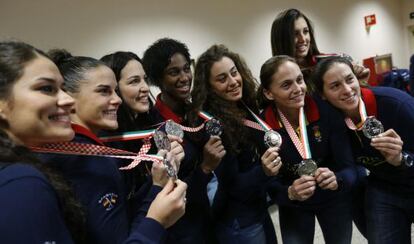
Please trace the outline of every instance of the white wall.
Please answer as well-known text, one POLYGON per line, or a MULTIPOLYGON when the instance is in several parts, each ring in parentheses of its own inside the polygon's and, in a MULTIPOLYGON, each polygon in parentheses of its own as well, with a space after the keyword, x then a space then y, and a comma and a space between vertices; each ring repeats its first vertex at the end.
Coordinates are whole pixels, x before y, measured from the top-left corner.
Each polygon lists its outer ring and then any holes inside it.
POLYGON ((62 47, 77 55, 85 55, 99 58, 105 54, 119 50, 131 50, 141 55, 146 48, 158 38, 167 36, 181 40, 188 44, 194 59, 214 43, 223 43, 243 55, 257 77, 262 63, 270 56, 270 32, 271 24, 277 13, 287 8, 293 7, 301 9, 314 23, 319 49, 325 52, 345 52, 360 60, 368 56, 392 53, 395 66, 408 67, 407 55, 408 45, 406 39, 406 22, 401 16, 409 4, 412 8, 413 0, 338 0, 334 1, 322 0, 285 0, 281 1, 271 0, 256 1, 240 0, 211 0, 207 1, 195 0, 153 0, 149 1, 139 0, 35 0, 0 0, 0 37, 13 37, 30 43, 42 49, 62 47), (377 24, 367 33, 365 29, 363 15, 376 14, 377 24))
POLYGON ((406 57, 405 59, 408 60, 410 56, 414 54, 414 19, 410 19, 409 17, 409 13, 414 11, 414 1, 412 0, 403 0, 402 3, 402 13, 401 17, 403 22, 404 32, 404 38, 402 38, 406 41, 403 43, 405 51, 406 57))

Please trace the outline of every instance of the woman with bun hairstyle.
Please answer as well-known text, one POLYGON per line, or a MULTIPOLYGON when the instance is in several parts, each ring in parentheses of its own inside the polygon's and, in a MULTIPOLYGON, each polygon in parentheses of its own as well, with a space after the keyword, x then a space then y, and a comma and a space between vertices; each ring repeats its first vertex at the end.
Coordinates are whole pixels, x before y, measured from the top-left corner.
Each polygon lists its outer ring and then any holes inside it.
POLYGON ((315 68, 314 79, 317 89, 322 96, 326 100, 342 114, 342 123, 347 125, 356 162, 369 170, 365 195, 365 202, 356 202, 356 204, 365 205, 365 209, 367 224, 367 238, 369 243, 411 243, 411 227, 414 217, 414 169, 413 165, 414 147, 414 132, 412 128, 414 123, 414 99, 406 93, 393 88, 379 87, 360 87, 358 80, 355 75, 352 64, 348 60, 336 57, 324 60, 315 68))
MULTIPOLYGON (((159 243, 163 241, 165 230, 179 219, 184 213, 185 205, 184 201, 186 184, 178 180, 174 182, 170 179, 149 207, 148 212, 144 209, 146 217, 137 216, 130 222, 127 215, 126 198, 126 187, 118 168, 118 162, 112 158, 70 155, 45 155, 48 160, 48 164, 58 170, 66 177, 73 187, 77 196, 85 209, 87 221, 88 239, 89 243, 121 243, 128 239, 142 238, 144 243, 159 243)), ((88 57, 72 56, 65 51, 53 49, 50 53, 62 74, 64 79, 64 88, 75 100, 71 115, 72 127, 76 133, 73 142, 100 145, 104 145, 96 135, 102 130, 113 130, 118 127, 117 118, 117 110, 122 101, 114 91, 117 85, 114 74, 103 62, 88 57)))
POLYGON ((2 243, 85 243, 85 217, 79 202, 74 198, 72 190, 61 175, 42 164, 27 147, 37 146, 56 141, 68 141, 72 139, 74 134, 70 126, 69 112, 74 100, 62 90, 63 79, 56 65, 41 51, 25 43, 19 42, 0 42, 0 193, 1 197, 0 206, 0 234, 2 243))
POLYGON ((315 222, 315 216, 318 220, 326 243, 351 243, 352 235, 352 222, 351 199, 348 194, 357 180, 351 150, 345 128, 341 123, 339 115, 319 99, 306 95, 307 87, 300 69, 294 59, 288 56, 281 55, 272 57, 263 64, 260 73, 260 86, 258 96, 261 106, 264 110, 262 116, 272 129, 280 133, 283 142, 280 148, 279 153, 283 165, 278 176, 273 178, 268 187, 269 196, 279 205, 279 216, 281 232, 283 243, 312 243, 314 238, 315 222))
POLYGON ((269 178, 268 174, 276 174, 281 165, 275 166, 278 160, 277 148, 270 148, 266 150, 263 142, 263 131, 244 126, 244 119, 254 120, 253 114, 258 112, 255 98, 256 88, 253 76, 242 58, 223 45, 213 45, 198 58, 195 69, 194 88, 192 92, 193 102, 192 117, 196 117, 199 111, 205 111, 221 122, 223 130, 221 137, 226 154, 215 172, 218 179, 218 188, 213 202, 212 211, 215 222, 215 230, 219 243, 275 243, 267 240, 266 230, 271 230, 275 236, 273 227, 268 229, 264 226, 268 217, 265 186, 269 178), (265 171, 261 164, 261 160, 268 162, 275 162, 271 170, 265 171))
MULTIPOLYGON (((310 76, 313 69, 319 59, 327 55, 325 55, 319 51, 316 41, 313 26, 309 18, 304 13, 297 9, 288 9, 278 14, 272 25, 271 32, 271 39, 272 55, 287 55, 294 58, 301 69, 308 86, 311 85, 310 89, 314 90, 311 84, 310 76)), ((362 79, 367 80, 369 76, 369 70, 361 65, 353 64, 359 78, 362 79)))

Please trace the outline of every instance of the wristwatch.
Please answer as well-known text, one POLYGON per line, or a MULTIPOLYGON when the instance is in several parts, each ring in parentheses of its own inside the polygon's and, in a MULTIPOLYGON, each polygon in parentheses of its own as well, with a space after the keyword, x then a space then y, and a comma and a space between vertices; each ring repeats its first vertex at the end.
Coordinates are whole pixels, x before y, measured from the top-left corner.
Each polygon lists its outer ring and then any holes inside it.
POLYGON ((402 168, 409 168, 413 166, 414 164, 414 160, 413 156, 412 156, 409 154, 405 152, 402 152, 402 156, 401 165, 402 168))

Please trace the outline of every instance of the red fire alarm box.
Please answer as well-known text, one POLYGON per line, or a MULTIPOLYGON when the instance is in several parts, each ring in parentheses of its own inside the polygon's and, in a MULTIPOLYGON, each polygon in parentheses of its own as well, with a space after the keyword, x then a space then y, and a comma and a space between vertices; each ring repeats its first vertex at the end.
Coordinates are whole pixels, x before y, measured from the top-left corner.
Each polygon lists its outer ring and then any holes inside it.
POLYGON ((376 24, 376 18, 375 14, 370 15, 364 17, 365 22, 365 26, 368 27, 372 26, 376 24))

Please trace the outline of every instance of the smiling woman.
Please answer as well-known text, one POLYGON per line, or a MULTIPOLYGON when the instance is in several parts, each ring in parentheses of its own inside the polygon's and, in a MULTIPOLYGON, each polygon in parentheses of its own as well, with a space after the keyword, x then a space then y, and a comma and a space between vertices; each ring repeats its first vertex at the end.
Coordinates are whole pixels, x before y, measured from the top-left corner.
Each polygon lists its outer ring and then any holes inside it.
POLYGON ((74 102, 72 98, 62 90, 63 80, 55 64, 41 51, 25 43, 13 42, 0 42, 0 195, 4 196, 0 202, 0 226, 2 242, 9 243, 44 243, 48 242, 65 243, 84 243, 84 220, 83 211, 78 202, 74 200, 72 190, 61 176, 47 167, 34 157, 25 146, 39 145, 58 141, 68 141, 72 139, 74 134, 70 126, 69 111, 74 102), (21 234, 21 229, 25 229, 25 235, 21 234))

